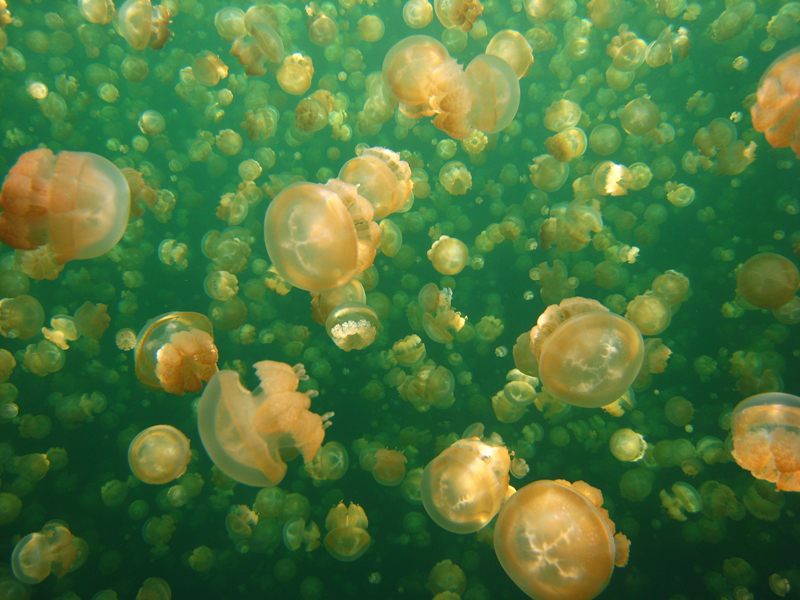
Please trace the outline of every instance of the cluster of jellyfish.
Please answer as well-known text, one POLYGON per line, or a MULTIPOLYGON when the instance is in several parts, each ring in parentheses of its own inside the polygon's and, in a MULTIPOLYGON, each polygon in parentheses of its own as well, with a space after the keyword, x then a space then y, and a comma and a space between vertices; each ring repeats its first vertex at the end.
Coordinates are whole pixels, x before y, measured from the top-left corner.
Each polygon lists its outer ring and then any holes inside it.
MULTIPOLYGON (((128 0, 83 0, 11 6, 0 0, 0 98, 18 102, 26 118, 4 115, 0 236, 0 324, 0 427, 12 434, 0 441, 0 534, 7 538, 10 568, 0 568, 0 597, 77 599, 73 584, 125 572, 118 589, 92 589, 92 600, 171 598, 171 584, 149 565, 180 566, 213 587, 252 556, 269 556, 270 580, 242 582, 240 592, 278 588, 306 600, 340 595, 324 588, 319 570, 293 583, 309 564, 369 563, 368 584, 389 595, 386 579, 441 600, 485 600, 489 573, 500 572, 532 600, 592 600, 610 586, 615 567, 635 566, 623 584, 632 598, 642 596, 646 519, 655 532, 676 525, 685 544, 721 544, 739 521, 777 525, 756 542, 766 549, 770 534, 798 542, 785 520, 795 514, 800 486, 800 404, 795 330, 800 318, 800 225, 755 223, 746 240, 726 232, 740 188, 751 185, 762 135, 777 170, 797 169, 789 151, 800 157, 800 48, 765 62, 758 82, 745 79, 755 48, 766 54, 798 34, 800 4, 741 0, 708 6, 677 0, 632 6, 620 0, 552 1, 408 0, 404 3, 355 2, 265 3, 128 0), (695 44, 725 49, 714 65, 736 80, 729 91, 688 90, 678 108, 665 81, 696 81, 695 44), (426 576, 395 577, 386 562, 409 549, 438 553, 426 576), (714 240, 710 267, 671 250, 683 228, 714 240), (694 351, 686 325, 713 320, 721 340, 716 357, 694 351), (88 455, 83 437, 97 445, 88 478, 69 461, 88 455), (105 528, 95 509, 134 528, 105 528), (72 509, 57 506, 90 480, 72 509), (386 506, 414 508, 395 520, 386 506), (397 39, 394 24, 420 33, 397 39), (462 550, 439 549, 457 536, 462 550), (203 521, 221 535, 200 532, 203 521)), ((702 578, 712 597, 748 600, 767 587, 778 596, 798 594, 800 573, 792 557, 771 558, 769 577, 738 556, 728 556, 702 578)), ((793 188, 774 202, 782 220, 800 214, 793 188)))

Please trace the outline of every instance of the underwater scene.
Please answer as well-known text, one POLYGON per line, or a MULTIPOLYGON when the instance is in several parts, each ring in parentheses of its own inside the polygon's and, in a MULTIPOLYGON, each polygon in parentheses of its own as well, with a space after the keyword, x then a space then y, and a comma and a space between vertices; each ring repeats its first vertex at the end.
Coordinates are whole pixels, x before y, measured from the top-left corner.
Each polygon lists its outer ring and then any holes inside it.
POLYGON ((289 0, 0 0, 0 600, 403 600, 748 600, 800 595, 800 2, 780 0, 289 0))

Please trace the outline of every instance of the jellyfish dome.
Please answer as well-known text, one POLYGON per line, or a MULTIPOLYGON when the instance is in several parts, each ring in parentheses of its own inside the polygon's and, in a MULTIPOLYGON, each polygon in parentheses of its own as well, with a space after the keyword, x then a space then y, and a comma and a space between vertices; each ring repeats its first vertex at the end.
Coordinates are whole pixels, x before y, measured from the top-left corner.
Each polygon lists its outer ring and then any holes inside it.
POLYGON ((86 259, 101 256, 114 247, 121 238, 127 225, 130 208, 130 193, 127 181, 119 168, 103 157, 92 153, 62 151, 57 156, 47 149, 37 149, 23 154, 9 172, 0 191, 0 241, 14 248, 30 251, 48 243, 55 261, 62 264, 74 259, 86 259))
POLYGON ((783 306, 793 299, 795 294, 800 287, 800 274, 796 266, 788 259, 780 255, 772 253, 760 253, 747 260, 742 266, 737 275, 737 288, 739 292, 750 304, 763 309, 776 309, 783 306))
POLYGON ((421 486, 422 502, 429 516, 442 528, 455 533, 471 533, 484 527, 497 513, 508 491, 510 457, 506 447, 491 445, 475 437, 458 440, 446 449, 426 466, 423 472, 421 486))
POLYGON ((511 496, 499 513, 494 532, 494 547, 500 563, 509 576, 524 593, 535 600, 590 600, 602 592, 609 582, 615 565, 624 567, 628 558, 629 542, 623 534, 615 534, 615 526, 602 506, 602 495, 600 491, 581 481, 572 484, 563 480, 540 480, 525 486, 511 496))
POLYGON ((538 361, 540 380, 553 396, 565 403, 583 407, 599 407, 608 405, 622 396, 634 381, 644 361, 644 342, 641 333, 631 321, 611 312, 597 301, 577 297, 564 300, 558 305, 550 305, 540 317, 531 332, 531 347, 538 361))
POLYGON ((751 108, 752 126, 759 132, 763 132, 768 143, 774 148, 789 147, 800 157, 800 125, 798 121, 798 111, 800 111, 800 87, 797 83, 800 79, 800 46, 787 52, 774 61, 767 69, 761 77, 756 95, 757 101, 751 108))
POLYGON ((308 378, 302 365, 291 366, 273 361, 263 361, 253 365, 261 384, 253 393, 241 386, 237 371, 224 370, 216 373, 207 386, 198 404, 198 427, 202 443, 214 464, 229 477, 243 484, 260 487, 275 486, 284 478, 287 468, 283 456, 297 456, 292 452, 301 454, 306 464, 314 457, 322 443, 331 413, 320 416, 309 411, 312 396, 296 391, 300 381, 308 378))
POLYGON ((750 471, 753 476, 776 484, 777 490, 800 491, 800 397, 783 393, 772 392, 754 395, 739 403, 735 408, 731 417, 731 429, 733 437, 733 449, 731 453, 738 466, 750 471))

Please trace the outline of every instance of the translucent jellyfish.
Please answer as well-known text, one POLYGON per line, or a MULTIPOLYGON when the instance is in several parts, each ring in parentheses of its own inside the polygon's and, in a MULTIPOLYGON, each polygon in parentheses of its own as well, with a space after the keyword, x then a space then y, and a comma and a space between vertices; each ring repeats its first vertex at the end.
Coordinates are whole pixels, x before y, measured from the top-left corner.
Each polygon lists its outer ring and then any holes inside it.
POLYGON ((630 429, 624 428, 616 431, 611 437, 609 441, 610 450, 616 459, 625 462, 635 462, 642 459, 647 448, 647 444, 641 435, 630 429))
POLYGON ((88 555, 88 548, 85 541, 72 535, 64 523, 57 521, 49 521, 40 532, 27 535, 16 544, 11 559, 11 566, 15 577, 24 583, 31 584, 37 584, 41 582, 51 573, 60 578, 69 572, 77 569, 84 563, 88 555))
POLYGON ((766 309, 777 309, 791 301, 800 286, 800 274, 796 266, 789 260, 783 256, 771 253, 762 253, 749 258, 740 269, 737 275, 737 289, 747 302, 759 308, 766 309))
POLYGON ((476 437, 456 441, 430 462, 424 469, 421 484, 422 501, 428 515, 441 527, 454 533, 471 533, 484 527, 496 515, 508 492, 509 472, 511 460, 507 449, 501 445, 492 445, 476 437))
POLYGON ((327 516, 325 526, 328 531, 324 539, 325 546, 332 557, 339 561, 348 562, 354 561, 364 554, 369 547, 370 537, 366 530, 368 526, 368 519, 362 507, 352 503, 347 508, 343 503, 339 504, 330 510, 327 516))
POLYGON ((278 83, 282 90, 288 94, 300 96, 306 93, 310 87, 314 71, 313 62, 310 57, 298 52, 285 57, 281 66, 276 75, 278 83))
POLYGON ((314 456, 312 460, 306 463, 305 468, 306 472, 314 479, 319 481, 330 480, 338 480, 346 473, 349 465, 349 458, 347 450, 342 444, 334 441, 329 441, 322 445, 320 449, 314 456))
POLYGON ((739 466, 750 471, 753 476, 776 484, 777 490, 800 491, 800 397, 774 392, 754 395, 739 403, 735 408, 731 416, 731 430, 733 437, 733 449, 731 454, 739 466))
POLYGON ((254 365, 260 384, 253 394, 242 386, 237 372, 228 370, 218 371, 207 385, 198 405, 198 428, 203 445, 216 466, 229 477, 241 483, 261 487, 278 485, 285 475, 287 467, 283 457, 302 455, 305 462, 309 462, 320 449, 331 412, 321 416, 309 411, 312 396, 296 391, 300 381, 308 378, 302 365, 291 366, 271 361, 262 361, 254 365))
POLYGON ((519 80, 527 74, 534 60, 531 46, 522 34, 515 30, 508 29, 500 31, 493 36, 486 48, 486 54, 495 56, 502 59, 509 64, 516 74, 519 80))
POLYGON ((321 292, 339 287, 372 264, 380 237, 380 226, 372 221, 373 211, 371 204, 356 192, 355 186, 336 180, 329 180, 326 185, 301 182, 290 185, 276 196, 267 209, 264 225, 265 241, 269 257, 279 274, 292 285, 308 291, 321 292))
POLYGON ((189 441, 181 431, 169 425, 156 425, 143 430, 131 441, 128 451, 128 461, 132 472, 141 481, 151 484, 164 484, 174 480, 184 474, 191 458, 191 453, 189 441))
POLYGON ((185 392, 199 392, 202 388, 202 383, 208 381, 217 371, 218 352, 214 343, 212 322, 203 314, 189 312, 173 312, 161 315, 147 322, 137 337, 135 356, 136 375, 142 384, 153 389, 162 389, 170 393, 181 395, 185 392))
POLYGON ((428 258, 436 271, 444 275, 454 275, 460 273, 464 268, 469 258, 469 251, 466 245, 461 240, 443 235, 434 242, 431 248, 427 253, 428 258))
POLYGON ((433 8, 428 0, 407 0, 403 7, 403 17, 405 24, 414 29, 421 29, 427 26, 432 20, 434 15, 433 8))
POLYGON ((339 171, 338 178, 348 183, 359 186, 358 193, 370 202, 374 210, 374 220, 380 220, 402 209, 410 199, 412 188, 411 171, 407 162, 401 159, 399 154, 384 148, 377 147, 365 149, 356 157, 347 161, 339 171))
POLYGON ((116 10, 114 6, 113 0, 79 0, 78 7, 81 14, 88 22, 99 24, 107 24, 111 22, 116 14, 116 10))
POLYGON ((434 0, 434 11, 438 19, 443 26, 448 29, 457 27, 464 31, 468 31, 472 29, 473 25, 483 12, 483 7, 480 0, 434 0))
POLYGON ((770 65, 760 79, 756 96, 757 101, 751 108, 753 127, 758 131, 764 133, 768 143, 773 147, 777 148, 789 146, 800 157, 800 132, 798 125, 800 106, 800 90, 797 83, 800 78, 800 48, 794 48, 781 56, 770 65))
POLYGON ((93 153, 61 151, 56 157, 49 149, 37 149, 23 154, 9 172, 0 193, 0 239, 11 247, 25 250, 34 249, 47 243, 56 262, 64 263, 70 260, 93 258, 104 254, 114 247, 121 238, 127 225, 130 207, 130 194, 127 182, 121 171, 107 159, 93 153))
POLYGON ((577 297, 563 300, 560 305, 552 305, 540 316, 530 334, 532 349, 539 363, 539 376, 543 384, 555 398, 566 403, 584 407, 599 407, 612 403, 626 392, 635 378, 644 360, 644 342, 641 334, 634 324, 624 318, 609 311, 597 301, 577 297))
POLYGON ((430 36, 417 35, 407 37, 396 44, 388 51, 384 59, 382 70, 385 86, 401 104, 400 109, 405 115, 416 118, 422 115, 433 115, 430 105, 429 79, 432 72, 450 58, 448 51, 440 42, 430 36))
POLYGON ((405 466, 407 459, 400 451, 381 448, 375 452, 372 473, 376 481, 380 484, 389 487, 401 484, 406 472, 405 466))
POLYGON ((11 338, 28 339, 40 333, 44 322, 44 311, 40 303, 36 298, 26 295, 21 295, 14 298, 7 298, 0 300, 0 335, 11 338))
POLYGON ((643 136, 656 128, 660 121, 660 114, 657 106, 653 101, 646 98, 636 98, 627 104, 620 113, 620 122, 622 127, 628 134, 638 136, 643 136))
POLYGON ((629 302, 626 312, 625 317, 635 324, 643 335, 650 336, 657 335, 665 330, 670 324, 672 315, 672 311, 669 304, 661 297, 651 292, 647 292, 644 294, 637 296, 629 302))
POLYGON ((610 581, 614 566, 626 566, 630 542, 622 533, 615 534, 615 526, 602 506, 602 495, 600 491, 581 481, 572 484, 563 480, 550 481, 542 480, 527 485, 512 495, 500 511, 494 530, 494 547, 498 558, 505 571, 522 591, 535 600, 590 600, 602 592, 610 581))
POLYGON ((117 17, 118 32, 133 49, 141 50, 147 47, 157 50, 163 47, 171 33, 168 27, 170 23, 170 11, 163 5, 152 7, 151 0, 127 0, 119 9, 117 17))
POLYGON ((326 329, 330 337, 338 347, 346 351, 362 349, 372 344, 377 334, 379 322, 376 312, 367 304, 359 302, 347 302, 338 306, 331 311, 326 321, 326 329))
POLYGON ((280 64, 283 60, 285 55, 284 42, 278 33, 270 24, 261 22, 253 22, 248 27, 247 34, 235 40, 231 49, 230 54, 238 59, 239 64, 246 67, 245 71, 248 75, 257 76, 264 75, 267 71, 267 63, 280 64))

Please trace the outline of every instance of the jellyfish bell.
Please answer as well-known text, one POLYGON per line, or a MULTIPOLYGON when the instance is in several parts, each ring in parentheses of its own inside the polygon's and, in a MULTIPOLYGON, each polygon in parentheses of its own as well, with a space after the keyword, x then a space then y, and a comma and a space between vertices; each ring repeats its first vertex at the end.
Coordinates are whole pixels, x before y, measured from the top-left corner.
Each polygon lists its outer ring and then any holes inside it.
POLYGON ((401 159, 399 154, 388 149, 376 147, 366 149, 356 157, 347 161, 339 171, 338 179, 358 186, 358 193, 370 202, 374 210, 374 220, 381 220, 403 208, 410 199, 412 188, 411 171, 407 162, 401 159))
POLYGON ((11 247, 23 250, 31 250, 47 244, 56 262, 63 263, 75 259, 87 259, 103 255, 116 245, 127 227, 130 208, 130 193, 127 181, 119 168, 105 158, 92 153, 63 151, 56 156, 49 149, 37 149, 23 154, 9 172, 0 191, 0 240, 11 247))
POLYGON ((427 513, 439 526, 453 533, 471 533, 484 527, 497 513, 508 491, 509 473, 511 461, 509 454, 504 446, 494 446, 475 437, 457 440, 430 462, 423 471, 421 487, 422 501, 427 513))
POLYGON ((331 311, 326 321, 326 329, 330 337, 338 347, 346 351, 362 349, 372 344, 377 334, 379 322, 376 312, 367 304, 359 302, 347 302, 338 306, 331 311))
POLYGON ((503 506, 495 523, 494 546, 499 562, 508 575, 523 592, 535 600, 590 600, 602 592, 609 583, 615 565, 623 566, 627 563, 629 543, 624 535, 615 532, 615 525, 609 518, 606 510, 602 509, 602 495, 600 491, 582 482, 553 481, 543 480, 528 484, 512 495, 503 506))
POLYGON ((301 454, 305 462, 309 462, 320 448, 331 413, 320 416, 309 411, 311 396, 296 391, 301 379, 307 379, 303 365, 297 365, 293 368, 286 364, 263 360, 254 366, 261 385, 251 393, 241 385, 237 371, 223 370, 214 375, 206 387, 198 405, 198 428, 203 445, 215 465, 229 477, 243 484, 259 487, 277 486, 285 475, 287 468, 284 458, 294 452, 301 454))
POLYGON ((415 35, 407 37, 390 48, 383 61, 382 70, 385 86, 399 103, 404 114, 415 113, 414 119, 421 115, 431 115, 430 105, 429 80, 430 74, 443 63, 451 58, 444 44, 429 36, 415 35))
POLYGON ((754 306, 764 309, 777 309, 789 302, 800 288, 800 274, 797 267, 788 259, 780 255, 772 253, 761 253, 750 258, 741 267, 737 275, 737 289, 744 299, 754 306))
POLYGON ((493 36, 486 48, 486 54, 496 56, 502 59, 512 67, 518 79, 522 79, 528 72, 534 60, 532 49, 525 37, 520 32, 508 29, 500 31, 493 36))
POLYGON ((776 59, 766 70, 760 79, 756 96, 756 102, 750 109, 754 129, 765 134, 766 141, 774 148, 789 147, 800 157, 800 128, 796 114, 800 105, 800 92, 796 83, 800 74, 800 48, 794 48, 776 59))
POLYGON ((775 483, 777 490, 800 491, 800 398, 789 394, 771 392, 752 396, 737 404, 731 416, 731 430, 733 438, 733 448, 731 454, 739 466, 750 471, 754 477, 775 483))
POLYGON ((644 359, 644 341, 637 327, 625 318, 611 312, 597 301, 577 297, 563 300, 560 305, 551 305, 539 318, 536 326, 531 331, 531 346, 539 364, 539 376, 542 383, 555 398, 572 405, 586 407, 600 407, 612 403, 624 394, 636 378, 644 359))
POLYGON ((197 392, 201 390, 203 382, 207 382, 217 371, 218 350, 214 344, 213 327, 208 317, 199 313, 187 312, 171 312, 156 317, 145 324, 138 334, 134 353, 136 376, 145 387, 180 395, 186 392, 197 392))
POLYGON ((471 106, 467 115, 467 121, 476 129, 487 134, 498 133, 507 127, 516 116, 520 101, 520 88, 516 72, 505 60, 490 54, 483 54, 475 57, 466 67, 465 73, 471 93, 471 106))
POLYGON ((165 484, 176 479, 185 473, 192 454, 190 448, 189 441, 181 431, 169 425, 156 425, 141 431, 130 443, 128 453, 129 466, 134 475, 142 482, 152 484, 165 484))

